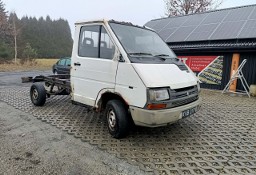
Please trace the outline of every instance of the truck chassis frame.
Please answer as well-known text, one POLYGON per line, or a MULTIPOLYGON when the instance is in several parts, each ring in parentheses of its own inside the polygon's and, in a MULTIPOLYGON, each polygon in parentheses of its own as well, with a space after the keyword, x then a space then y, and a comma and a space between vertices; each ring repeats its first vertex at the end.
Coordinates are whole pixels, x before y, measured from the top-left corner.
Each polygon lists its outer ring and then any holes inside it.
POLYGON ((71 91, 70 76, 69 74, 60 74, 58 75, 53 75, 45 76, 41 75, 34 77, 22 77, 22 83, 26 83, 30 82, 34 83, 39 82, 45 82, 45 87, 50 87, 46 89, 46 94, 48 98, 52 95, 69 95, 71 91))

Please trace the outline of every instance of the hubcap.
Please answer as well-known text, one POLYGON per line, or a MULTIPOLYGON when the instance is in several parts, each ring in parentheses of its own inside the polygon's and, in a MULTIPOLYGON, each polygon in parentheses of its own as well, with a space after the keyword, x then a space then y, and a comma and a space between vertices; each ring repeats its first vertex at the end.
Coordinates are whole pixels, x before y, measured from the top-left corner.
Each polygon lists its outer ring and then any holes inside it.
POLYGON ((111 130, 113 131, 115 129, 116 123, 116 118, 115 114, 113 110, 109 110, 108 115, 108 123, 110 127, 111 130))
POLYGON ((37 99, 38 97, 38 91, 35 89, 33 89, 32 95, 33 99, 37 99))

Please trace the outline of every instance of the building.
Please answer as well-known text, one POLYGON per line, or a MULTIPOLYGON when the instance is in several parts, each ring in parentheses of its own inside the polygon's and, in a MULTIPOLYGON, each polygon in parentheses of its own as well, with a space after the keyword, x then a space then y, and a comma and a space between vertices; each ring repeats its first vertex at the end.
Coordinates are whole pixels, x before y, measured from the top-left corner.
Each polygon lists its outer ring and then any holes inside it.
MULTIPOLYGON (((169 46, 177 54, 179 58, 183 59, 192 70, 197 73, 201 81, 203 82, 201 86, 205 88, 216 89, 223 89, 229 81, 231 73, 235 70, 244 59, 248 59, 243 69, 243 74, 249 85, 256 84, 256 3, 255 5, 245 6, 211 11, 203 13, 181 16, 157 19, 150 21, 144 25, 155 30, 169 46)), ((243 86, 239 80, 238 83, 233 83, 232 89, 239 89, 243 90, 243 86)))

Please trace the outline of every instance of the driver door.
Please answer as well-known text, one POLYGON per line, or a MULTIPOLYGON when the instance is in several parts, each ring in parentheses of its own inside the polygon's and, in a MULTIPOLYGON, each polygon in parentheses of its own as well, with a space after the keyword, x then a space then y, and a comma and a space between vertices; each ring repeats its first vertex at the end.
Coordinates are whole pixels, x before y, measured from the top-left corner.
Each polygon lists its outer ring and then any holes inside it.
POLYGON ((79 31, 79 40, 77 53, 72 55, 72 69, 71 80, 73 87, 73 100, 87 105, 94 106, 97 97, 100 91, 104 89, 114 89, 115 87, 116 70, 117 70, 118 61, 114 60, 115 47, 110 36, 109 35, 103 25, 88 25, 86 26, 81 26, 79 31))

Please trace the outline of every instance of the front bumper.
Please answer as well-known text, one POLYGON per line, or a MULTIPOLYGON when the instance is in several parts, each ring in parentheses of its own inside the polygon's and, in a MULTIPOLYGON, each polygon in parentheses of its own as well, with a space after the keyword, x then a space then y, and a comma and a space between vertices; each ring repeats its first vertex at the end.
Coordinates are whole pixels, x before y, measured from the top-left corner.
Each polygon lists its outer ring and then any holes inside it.
POLYGON ((189 109, 196 107, 198 111, 200 109, 202 101, 200 97, 198 100, 186 105, 181 106, 169 109, 159 110, 149 110, 130 106, 130 110, 134 123, 139 126, 154 127, 164 126, 170 124, 174 123, 180 119, 182 119, 182 112, 189 109))

